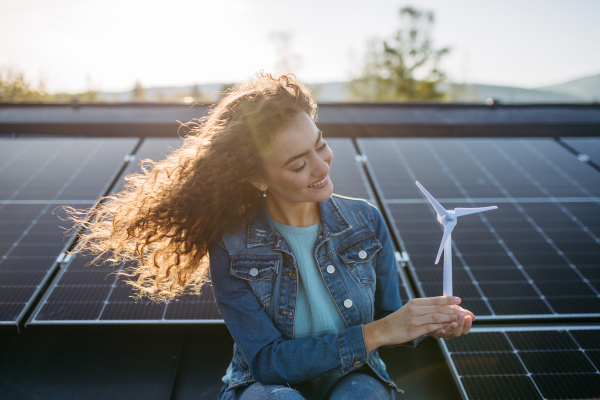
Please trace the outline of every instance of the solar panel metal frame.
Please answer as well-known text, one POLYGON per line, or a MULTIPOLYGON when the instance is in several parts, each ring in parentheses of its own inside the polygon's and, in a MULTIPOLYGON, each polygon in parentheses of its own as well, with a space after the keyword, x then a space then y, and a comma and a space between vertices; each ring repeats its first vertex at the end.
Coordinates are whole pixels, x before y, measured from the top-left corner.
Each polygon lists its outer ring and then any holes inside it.
POLYGON ((559 139, 561 144, 565 145, 572 151, 576 152, 577 158, 582 162, 589 162, 598 168, 600 165, 600 137, 562 137, 559 139), (594 146, 592 153, 586 145, 590 145, 594 146))
MULTIPOLYGON (((469 333, 498 332, 525 332, 548 331, 595 330, 600 330, 600 326, 596 325, 549 325, 545 326, 473 326, 469 333)), ((464 400, 470 400, 463 384, 460 378, 461 376, 451 356, 452 353, 449 349, 445 339, 436 339, 441 348, 452 374, 461 395, 464 400)), ((545 398, 541 393, 535 384, 535 382, 533 382, 541 398, 545 398)), ((528 372, 527 376, 531 379, 530 374, 525 365, 522 367, 528 372)), ((498 376, 490 374, 485 376, 498 376)))
MULTIPOLYGON (((224 319, 166 319, 167 312, 169 303, 154 303, 157 304, 165 304, 161 319, 110 319, 102 320, 103 311, 108 303, 113 289, 111 289, 107 296, 103 297, 104 306, 95 319, 47 320, 37 319, 48 299, 52 294, 66 272, 68 272, 70 265, 77 260, 78 256, 74 255, 61 269, 54 280, 53 284, 45 293, 30 316, 25 325, 119 325, 142 324, 163 324, 167 325, 174 324, 207 324, 224 323, 224 319)), ((368 201, 375 205, 378 204, 370 185, 362 164, 362 158, 357 157, 356 150, 353 145, 351 139, 343 138, 328 138, 327 140, 331 145, 335 147, 346 141, 346 145, 350 144, 354 157, 360 179, 369 195, 368 201)), ((399 276, 399 283, 404 289, 409 299, 401 299, 404 301, 414 298, 414 294, 402 265, 400 252, 396 252, 396 265, 399 276)), ((144 141, 135 155, 136 164, 139 163, 140 157, 149 158, 141 155, 144 150, 143 144, 150 142, 167 139, 169 138, 151 138, 144 141)), ((122 182, 124 176, 136 170, 133 161, 130 165, 120 176, 114 187, 118 188, 122 182)), ((202 297, 207 292, 203 289, 202 297)), ((113 282, 114 288, 117 282, 113 282)), ((149 302, 144 299, 144 303, 149 302)), ((136 304, 132 300, 132 304, 136 304)))
MULTIPOLYGON (((493 315, 478 315, 477 319, 481 321, 491 321, 537 319, 585 318, 596 318, 600 316, 600 313, 560 314, 519 314, 511 315, 507 314, 493 315)), ((381 200, 382 206, 384 211, 392 222, 391 230, 397 242, 403 251, 407 249, 404 241, 393 218, 393 214, 389 206, 374 169, 370 162, 369 158, 365 157, 365 165, 368 172, 372 178, 373 185, 381 200)), ((436 199, 442 203, 455 202, 461 203, 468 207, 473 205, 474 202, 491 202, 488 204, 479 204, 476 206, 491 205, 495 203, 511 203, 516 199, 512 197, 500 198, 438 198, 436 199)), ((600 197, 596 197, 591 196, 578 198, 574 197, 563 198, 549 197, 546 199, 526 199, 518 198, 519 203, 524 201, 554 203, 563 201, 576 202, 587 202, 600 204, 600 197)), ((410 252, 409 250, 407 264, 416 285, 417 293, 419 297, 427 297, 424 292, 417 274, 417 269, 410 258, 410 252)), ((424 204, 431 208, 429 203, 423 195, 421 199, 402 199, 397 203, 418 204, 424 204)), ((441 138, 378 138, 376 139, 396 140, 400 141, 407 140, 444 140, 441 138)), ((369 138, 358 138, 357 145, 361 154, 368 156, 361 141, 369 138)), ((482 138, 479 140, 498 140, 493 138, 482 138)), ((468 140, 476 140, 480 138, 462 138, 468 140)), ((431 209, 432 218, 436 212, 431 209)), ((460 140, 461 138, 452 138, 452 140, 460 140)), ((550 142, 554 142, 552 139, 546 139, 550 142)), ((536 140, 545 140, 543 139, 533 139, 536 140)))
MULTIPOLYGON (((48 282, 58 268, 59 262, 63 260, 66 250, 71 247, 76 237, 74 232, 65 244, 53 263, 47 270, 45 275, 37 285, 37 287, 32 294, 17 316, 14 321, 8 321, 0 320, 0 326, 16 326, 18 331, 23 318, 30 310, 33 302, 40 296, 42 292, 46 291, 48 282)), ((7 204, 42 204, 51 205, 49 204, 65 205, 69 204, 74 205, 95 205, 98 199, 94 200, 62 200, 58 199, 54 200, 0 200, 0 205, 7 204)), ((96 140, 99 138, 67 138, 61 137, 55 138, 23 137, 16 138, 4 139, 2 140, 35 141, 46 140, 50 141, 65 140, 72 141, 83 140, 87 141, 92 140, 96 140)), ((105 185, 100 192, 100 197, 104 195, 108 189, 112 186, 114 180, 124 165, 117 169, 116 173, 109 177, 105 185)), ((139 142, 139 138, 133 137, 124 137, 119 140, 137 140, 130 149, 134 149, 139 142)), ((111 137, 104 140, 111 140, 111 137)), ((122 164, 126 161, 122 160, 122 164)))
POLYGON ((344 145, 349 146, 353 154, 359 176, 365 188, 368 195, 365 199, 371 203, 371 204, 376 205, 377 203, 376 197, 371 187, 366 173, 362 165, 363 159, 357 152, 354 146, 352 139, 348 138, 339 138, 328 138, 326 139, 330 147, 333 145, 332 152, 333 150, 334 158, 332 165, 334 168, 335 164, 335 160, 336 154, 334 147, 338 147, 344 145))

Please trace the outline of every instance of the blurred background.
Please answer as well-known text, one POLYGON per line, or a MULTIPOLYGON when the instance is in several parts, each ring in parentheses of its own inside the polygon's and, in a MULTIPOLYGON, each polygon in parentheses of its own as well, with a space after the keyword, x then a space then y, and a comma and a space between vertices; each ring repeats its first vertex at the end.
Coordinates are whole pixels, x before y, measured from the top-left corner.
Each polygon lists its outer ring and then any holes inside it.
POLYGON ((286 4, 272 0, 171 1, 167 2, 107 0, 101 2, 66 0, 34 0, 16 1, 0 0, 0 102, 134 102, 215 103, 227 87, 262 69, 268 72, 291 72, 312 88, 317 102, 380 101, 423 101, 481 103, 489 99, 505 103, 588 103, 600 100, 600 52, 598 48, 600 3, 592 0, 554 1, 535 0, 494 3, 469 0, 458 2, 427 0, 411 3, 383 0, 368 4, 354 0, 321 2, 312 0, 286 4))

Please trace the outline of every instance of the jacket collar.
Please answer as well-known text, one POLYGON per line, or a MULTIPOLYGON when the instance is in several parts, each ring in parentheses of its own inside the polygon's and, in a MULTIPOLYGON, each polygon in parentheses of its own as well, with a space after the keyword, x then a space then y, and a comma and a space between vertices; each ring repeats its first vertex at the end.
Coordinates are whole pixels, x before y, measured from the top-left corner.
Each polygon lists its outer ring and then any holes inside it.
MULTIPOLYGON (((276 230, 265 202, 263 200, 256 215, 248 224, 247 248, 258 246, 274 244, 276 236, 276 230)), ((338 235, 352 228, 343 214, 339 206, 334 200, 333 196, 330 197, 324 201, 317 203, 320 217, 320 225, 322 230, 325 235, 338 235)))

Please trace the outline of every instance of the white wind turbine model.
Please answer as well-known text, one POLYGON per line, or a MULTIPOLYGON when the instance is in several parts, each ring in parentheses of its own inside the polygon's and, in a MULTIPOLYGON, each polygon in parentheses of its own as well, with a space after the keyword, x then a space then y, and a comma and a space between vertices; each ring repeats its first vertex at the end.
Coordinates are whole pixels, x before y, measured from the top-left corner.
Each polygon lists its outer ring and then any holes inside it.
POLYGON ((497 206, 493 206, 477 208, 456 208, 453 210, 446 210, 441 205, 417 180, 416 185, 421 189, 434 208, 437 214, 437 220, 444 228, 444 232, 435 263, 438 264, 442 251, 444 251, 444 263, 443 296, 452 296, 452 255, 451 234, 457 223, 457 217, 463 216, 490 210, 497 209, 497 206))

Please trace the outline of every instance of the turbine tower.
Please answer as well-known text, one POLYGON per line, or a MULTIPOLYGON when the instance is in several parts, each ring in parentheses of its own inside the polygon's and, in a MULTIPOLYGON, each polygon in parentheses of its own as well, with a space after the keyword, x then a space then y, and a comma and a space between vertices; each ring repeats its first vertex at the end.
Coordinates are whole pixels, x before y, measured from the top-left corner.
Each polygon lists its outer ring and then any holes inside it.
POLYGON ((443 293, 444 296, 452 296, 452 255, 451 234, 457 223, 457 217, 463 216, 499 208, 494 206, 475 208, 456 208, 453 210, 446 210, 441 205, 417 180, 416 184, 425 195, 437 213, 437 220, 444 228, 444 232, 435 263, 437 265, 444 250, 444 262, 443 293))

